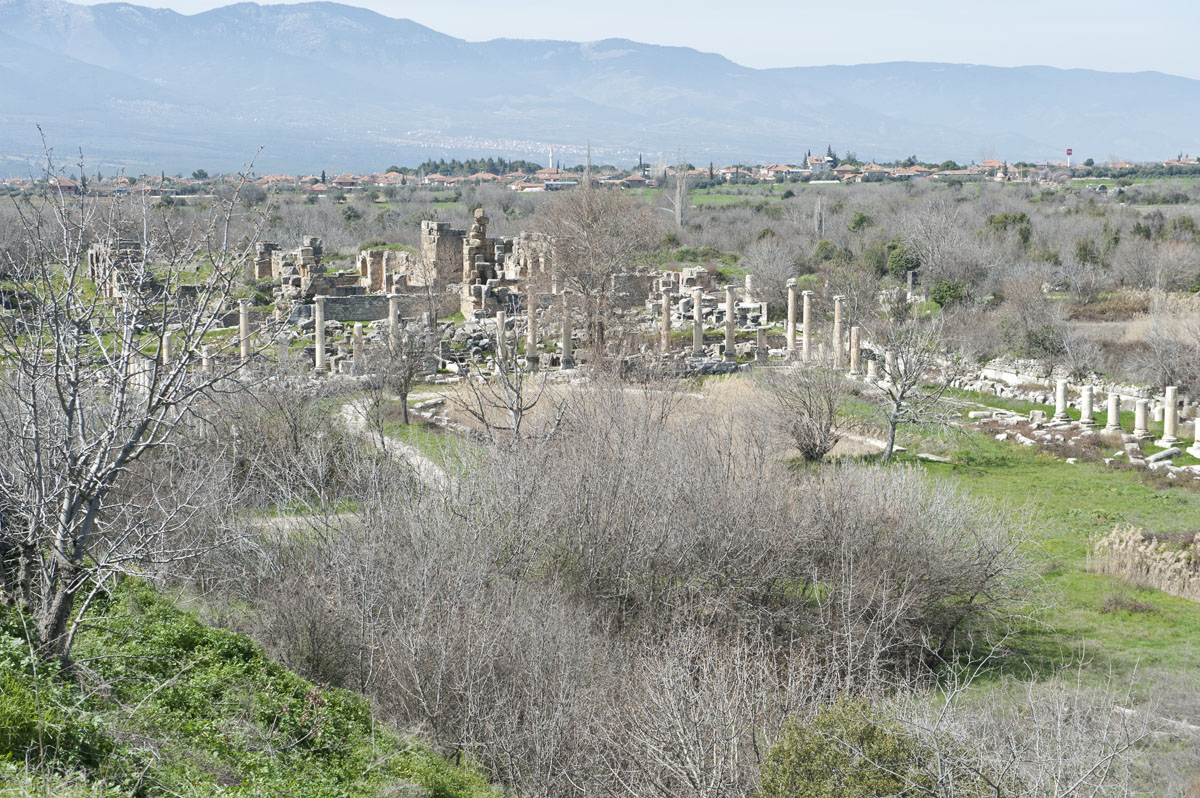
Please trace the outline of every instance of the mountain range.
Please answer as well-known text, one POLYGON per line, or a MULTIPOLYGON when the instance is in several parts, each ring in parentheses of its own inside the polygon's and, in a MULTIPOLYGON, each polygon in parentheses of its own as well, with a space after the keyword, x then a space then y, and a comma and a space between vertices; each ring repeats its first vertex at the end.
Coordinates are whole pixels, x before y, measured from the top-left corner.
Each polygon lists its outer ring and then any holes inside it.
POLYGON ((797 162, 808 151, 854 151, 860 158, 891 159, 915 154, 925 160, 1056 159, 1073 146, 1076 158, 1150 160, 1200 149, 1200 81, 1153 72, 1117 73, 1032 66, 1011 68, 915 62, 773 69, 749 69, 715 54, 617 39, 589 42, 499 39, 473 43, 361 8, 324 2, 289 5, 241 3, 194 15, 121 3, 86 6, 58 0, 0 0, 0 172, 19 173, 42 154, 39 125, 59 161, 84 156, 89 165, 152 170, 232 169, 254 158, 257 172, 380 169, 393 163, 414 165, 427 158, 501 155, 547 162, 549 147, 563 162, 578 163, 588 141, 597 161, 627 164, 642 154, 650 160, 683 156, 692 162, 797 162))

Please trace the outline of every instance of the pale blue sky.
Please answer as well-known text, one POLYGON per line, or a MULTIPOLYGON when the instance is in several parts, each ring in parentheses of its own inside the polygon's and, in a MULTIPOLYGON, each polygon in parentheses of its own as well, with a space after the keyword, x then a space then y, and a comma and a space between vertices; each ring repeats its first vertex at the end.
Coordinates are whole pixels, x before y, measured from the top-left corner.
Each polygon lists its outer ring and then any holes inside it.
MULTIPOLYGON (((722 54, 742 64, 755 67, 843 64, 899 60, 943 61, 1007 66, 1032 64, 1120 71, 1155 70, 1200 79, 1200 57, 1190 42, 1200 31, 1200 4, 1193 0, 1018 0, 983 2, 976 0, 846 0, 822 3, 781 0, 603 0, 584 3, 577 0, 342 0, 394 17, 411 19, 442 32, 472 41, 501 37, 588 40, 619 37, 660 44, 681 45, 722 54)), ((219 0, 142 0, 137 4, 172 8, 182 13, 194 13, 227 4, 219 0)))

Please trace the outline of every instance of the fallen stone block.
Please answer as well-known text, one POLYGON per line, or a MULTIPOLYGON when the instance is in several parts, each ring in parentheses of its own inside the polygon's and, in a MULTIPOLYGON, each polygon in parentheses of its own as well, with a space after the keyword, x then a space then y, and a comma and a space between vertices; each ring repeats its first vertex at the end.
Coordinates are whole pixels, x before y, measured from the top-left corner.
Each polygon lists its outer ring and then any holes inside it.
POLYGON ((1161 461, 1168 460, 1181 454, 1181 450, 1176 447, 1172 447, 1148 456, 1146 459, 1148 463, 1157 463, 1161 461))

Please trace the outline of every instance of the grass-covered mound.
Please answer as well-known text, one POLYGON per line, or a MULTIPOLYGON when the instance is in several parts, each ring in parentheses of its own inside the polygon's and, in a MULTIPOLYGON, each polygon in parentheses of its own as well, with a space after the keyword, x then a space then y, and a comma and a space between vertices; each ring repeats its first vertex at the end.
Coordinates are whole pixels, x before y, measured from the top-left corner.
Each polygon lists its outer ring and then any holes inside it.
POLYGON ((32 655, 20 617, 8 610, 0 618, 0 795, 46 794, 50 795, 417 796, 444 798, 497 794, 482 777, 408 741, 372 721, 368 704, 356 694, 314 685, 267 658, 263 650, 246 637, 208 626, 177 608, 144 583, 125 581, 108 601, 93 608, 74 649, 79 678, 73 678, 32 655))

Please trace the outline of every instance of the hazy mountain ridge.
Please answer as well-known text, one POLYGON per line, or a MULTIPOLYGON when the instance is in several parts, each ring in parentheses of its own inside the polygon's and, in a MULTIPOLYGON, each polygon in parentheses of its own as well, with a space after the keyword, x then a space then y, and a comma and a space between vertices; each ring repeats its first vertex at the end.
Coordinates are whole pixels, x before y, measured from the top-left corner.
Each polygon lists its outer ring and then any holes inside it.
POLYGON ((82 6, 56 0, 0 0, 0 156, 24 159, 37 153, 36 120, 57 147, 101 160, 153 166, 231 168, 265 147, 257 164, 262 169, 368 168, 394 162, 472 154, 542 155, 549 144, 562 153, 590 138, 602 160, 681 150, 692 160, 797 160, 808 149, 852 149, 862 157, 978 158, 985 149, 1010 160, 1059 156, 1068 145, 1085 157, 1161 158, 1186 149, 1200 122, 1200 81, 1153 73, 1108 73, 1040 67, 1002 68, 947 64, 906 63, 754 70, 714 54, 616 39, 587 43, 501 39, 474 44, 363 9, 328 2, 276 7, 242 3, 191 16, 122 3, 82 6))

